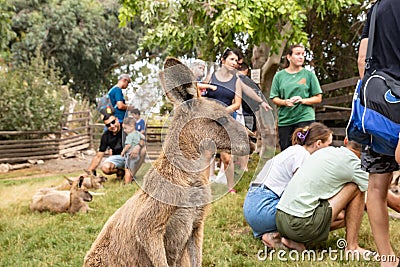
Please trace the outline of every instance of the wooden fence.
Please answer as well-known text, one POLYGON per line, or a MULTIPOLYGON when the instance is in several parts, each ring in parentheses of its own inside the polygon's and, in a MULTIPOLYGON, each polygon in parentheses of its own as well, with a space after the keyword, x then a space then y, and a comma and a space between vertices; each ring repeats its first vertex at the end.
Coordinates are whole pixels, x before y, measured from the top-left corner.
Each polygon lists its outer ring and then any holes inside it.
POLYGON ((0 131, 0 163, 17 163, 32 160, 49 159, 72 155, 78 151, 89 148, 93 139, 92 135, 94 131, 90 124, 90 111, 83 111, 73 113, 63 114, 62 122, 60 126, 61 131, 0 131))
POLYGON ((351 113, 351 105, 355 87, 359 78, 357 77, 353 77, 351 78, 332 83, 321 86, 324 93, 322 102, 316 106, 316 121, 323 123, 332 129, 334 133, 333 145, 338 146, 343 144, 343 140, 346 134, 345 131, 347 124, 349 118, 351 113))

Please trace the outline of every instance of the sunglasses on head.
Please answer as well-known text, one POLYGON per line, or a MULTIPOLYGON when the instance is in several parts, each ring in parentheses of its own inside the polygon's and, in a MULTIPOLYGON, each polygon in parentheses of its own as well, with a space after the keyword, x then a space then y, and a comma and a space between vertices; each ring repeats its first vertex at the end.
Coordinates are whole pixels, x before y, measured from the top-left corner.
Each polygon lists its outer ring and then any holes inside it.
POLYGON ((106 127, 110 127, 111 125, 115 125, 116 121, 116 119, 115 119, 109 123, 105 124, 106 127))

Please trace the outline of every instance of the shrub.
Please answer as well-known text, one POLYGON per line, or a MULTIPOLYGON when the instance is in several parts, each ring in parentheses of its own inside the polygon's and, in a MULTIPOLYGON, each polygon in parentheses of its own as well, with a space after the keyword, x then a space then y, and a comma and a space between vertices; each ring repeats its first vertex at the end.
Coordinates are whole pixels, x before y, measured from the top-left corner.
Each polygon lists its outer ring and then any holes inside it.
POLYGON ((18 130, 16 131, 37 130, 46 131, 59 130, 59 128, 65 96, 65 93, 63 97, 61 86, 60 72, 56 69, 52 68, 48 63, 41 60, 40 56, 36 56, 32 60, 30 64, 23 64, 17 67, 13 66, 6 68, 0 68, 0 130, 5 131, 18 130))

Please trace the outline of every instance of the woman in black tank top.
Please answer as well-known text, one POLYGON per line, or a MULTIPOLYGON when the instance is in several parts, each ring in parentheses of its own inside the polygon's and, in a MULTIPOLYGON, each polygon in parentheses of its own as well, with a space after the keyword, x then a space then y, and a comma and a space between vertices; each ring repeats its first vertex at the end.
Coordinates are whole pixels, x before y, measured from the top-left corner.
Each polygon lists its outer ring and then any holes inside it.
MULTIPOLYGON (((221 59, 221 68, 212 75, 210 83, 218 88, 215 90, 207 90, 206 97, 214 99, 224 105, 230 114, 234 115, 234 112, 240 108, 242 99, 241 86, 236 74, 236 68, 238 60, 238 55, 232 50, 228 48, 223 52, 221 59)), ((231 155, 225 152, 220 152, 221 160, 224 164, 225 174, 227 180, 227 184, 230 193, 237 193, 233 188, 235 183, 234 180, 234 165, 231 161, 231 155)))

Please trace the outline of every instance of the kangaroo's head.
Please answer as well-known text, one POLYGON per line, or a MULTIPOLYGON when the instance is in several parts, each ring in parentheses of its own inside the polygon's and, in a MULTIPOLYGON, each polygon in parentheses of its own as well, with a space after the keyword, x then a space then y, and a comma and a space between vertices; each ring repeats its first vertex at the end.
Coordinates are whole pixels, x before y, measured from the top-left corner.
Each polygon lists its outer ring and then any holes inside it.
POLYGON ((84 201, 88 202, 92 201, 92 196, 87 189, 87 188, 82 185, 83 183, 84 177, 80 175, 79 179, 73 182, 70 192, 71 198, 71 202, 73 198, 74 199, 81 199, 84 201))
POLYGON ((174 58, 167 58, 165 63, 163 72, 161 72, 160 77, 163 88, 167 96, 174 105, 173 118, 168 130, 169 134, 164 143, 167 156, 172 155, 175 159, 185 163, 185 167, 189 168, 193 166, 197 166, 195 162, 207 154, 213 154, 217 149, 238 155, 246 155, 249 151, 249 146, 248 137, 244 127, 240 123, 236 122, 223 105, 211 100, 198 97, 194 76, 189 68, 178 60, 174 58))

